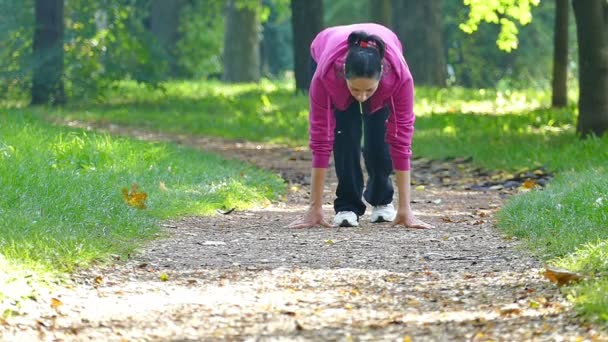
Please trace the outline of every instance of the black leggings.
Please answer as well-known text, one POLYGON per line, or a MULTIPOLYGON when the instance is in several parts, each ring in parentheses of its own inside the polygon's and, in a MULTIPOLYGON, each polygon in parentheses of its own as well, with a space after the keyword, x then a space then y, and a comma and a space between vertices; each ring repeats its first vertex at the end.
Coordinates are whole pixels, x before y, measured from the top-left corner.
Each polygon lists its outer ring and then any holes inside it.
POLYGON ((355 101, 346 111, 335 111, 336 121, 335 138, 333 150, 336 173, 338 178, 338 184, 334 206, 335 211, 354 211, 359 217, 364 214, 366 207, 362 197, 372 206, 389 204, 393 201, 394 189, 390 176, 393 170, 388 145, 385 140, 386 127, 385 122, 390 114, 390 110, 386 107, 370 115, 360 112, 359 103, 355 101), (367 184, 364 191, 361 161, 361 151, 363 153, 363 157, 368 176, 367 184), (362 130, 363 132, 363 152, 361 147, 362 130))

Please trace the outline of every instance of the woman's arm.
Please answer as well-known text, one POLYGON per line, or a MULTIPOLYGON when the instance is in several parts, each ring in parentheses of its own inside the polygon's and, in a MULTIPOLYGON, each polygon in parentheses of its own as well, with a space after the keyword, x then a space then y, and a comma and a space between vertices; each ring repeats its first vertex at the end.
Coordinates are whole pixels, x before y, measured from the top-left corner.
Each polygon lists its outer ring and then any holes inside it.
POLYGON ((318 226, 329 227, 333 226, 324 220, 322 207, 323 203, 323 193, 326 173, 327 169, 325 168, 312 168, 311 175, 311 187, 310 204, 308 209, 304 216, 289 225, 288 228, 306 228, 318 226))
POLYGON ((409 169, 408 171, 396 171, 396 179, 398 190, 399 200, 396 218, 393 222, 393 226, 399 225, 401 224, 407 227, 422 229, 430 229, 435 227, 416 218, 410 206, 411 198, 411 191, 410 189, 411 177, 409 169))

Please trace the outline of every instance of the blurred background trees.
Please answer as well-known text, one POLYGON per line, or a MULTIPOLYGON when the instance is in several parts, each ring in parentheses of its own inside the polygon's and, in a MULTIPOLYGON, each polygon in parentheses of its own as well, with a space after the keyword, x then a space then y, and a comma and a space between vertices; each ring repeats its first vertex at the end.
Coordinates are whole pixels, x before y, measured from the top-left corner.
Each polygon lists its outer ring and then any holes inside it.
POLYGON ((532 0, 500 0, 496 9, 488 8, 487 2, 476 0, 453 1, 449 0, 358 0, 311 1, 295 0, 68 0, 0 0, 0 97, 23 97, 34 103, 63 103, 69 99, 97 98, 117 81, 129 79, 154 86, 171 79, 218 79, 228 82, 255 82, 262 78, 293 80, 297 89, 307 90, 308 85, 309 61, 308 48, 313 37, 322 27, 368 21, 383 23, 392 28, 401 37, 406 58, 418 85, 508 89, 515 88, 554 89, 553 106, 566 106, 568 85, 581 90, 580 103, 581 113, 591 113, 588 120, 580 120, 580 133, 601 132, 608 128, 606 71, 607 3, 603 0, 544 0, 540 2, 532 0))

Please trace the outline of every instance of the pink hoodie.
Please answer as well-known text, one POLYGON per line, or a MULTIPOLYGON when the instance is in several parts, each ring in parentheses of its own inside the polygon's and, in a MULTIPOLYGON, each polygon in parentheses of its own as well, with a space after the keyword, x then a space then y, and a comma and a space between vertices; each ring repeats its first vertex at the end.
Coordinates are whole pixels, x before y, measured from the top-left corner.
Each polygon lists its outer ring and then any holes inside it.
POLYGON ((311 44, 311 55, 317 64, 317 68, 312 80, 309 93, 310 99, 310 146, 313 156, 313 168, 327 168, 333 148, 334 132, 336 124, 333 110, 346 110, 355 100, 348 90, 344 76, 344 66, 348 49, 347 38, 352 31, 361 31, 379 36, 385 43, 386 49, 383 65, 383 73, 377 90, 369 100, 369 112, 373 114, 385 106, 390 106, 391 113, 386 123, 387 130, 385 138, 390 147, 390 153, 395 170, 410 170, 411 144, 415 118, 413 111, 414 89, 413 79, 403 56, 402 46, 396 35, 386 27, 376 24, 367 23, 327 28, 318 34, 311 44))

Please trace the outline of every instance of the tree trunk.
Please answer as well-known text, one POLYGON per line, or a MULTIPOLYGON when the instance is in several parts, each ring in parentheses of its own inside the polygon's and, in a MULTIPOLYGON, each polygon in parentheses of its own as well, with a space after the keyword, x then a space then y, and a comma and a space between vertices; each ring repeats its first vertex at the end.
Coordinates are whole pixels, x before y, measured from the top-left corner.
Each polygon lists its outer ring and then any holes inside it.
POLYGON ((567 86, 568 64, 568 17, 569 13, 568 6, 568 0, 555 0, 555 7, 554 40, 553 74, 552 87, 552 107, 563 107, 567 105, 567 86))
POLYGON ((297 90, 308 91, 311 79, 310 70, 311 57, 310 54, 310 45, 315 37, 323 28, 323 0, 291 0, 293 40, 294 58, 294 67, 297 90))
POLYGON ((371 17, 371 21, 376 23, 381 24, 387 27, 391 27, 392 23, 392 0, 369 0, 370 13, 371 17))
POLYGON ((179 16, 184 0, 151 0, 150 5, 150 30, 156 38, 166 54, 168 63, 170 76, 175 77, 180 75, 179 69, 177 65, 176 43, 179 39, 179 16))
POLYGON ((608 130, 608 2, 604 0, 572 0, 577 30, 579 65, 579 115, 577 127, 577 132, 582 136, 595 135, 600 136, 608 130))
POLYGON ((405 57, 416 84, 434 86, 445 87, 447 79, 447 67, 443 41, 441 4, 440 0, 401 0, 396 9, 400 12, 395 14, 395 21, 397 32, 403 44, 405 57))
POLYGON ((64 104, 66 100, 63 80, 64 60, 63 42, 64 40, 64 4, 63 0, 36 0, 35 5, 35 22, 36 20, 33 42, 33 53, 35 60, 35 64, 33 73, 31 93, 32 98, 31 104, 54 104, 52 105, 64 104))
POLYGON ((225 22, 224 52, 223 55, 224 69, 222 77, 223 81, 231 83, 246 82, 258 82, 260 78, 260 27, 259 12, 261 4, 259 0, 254 0, 257 4, 253 6, 253 2, 249 2, 245 5, 237 0, 227 0, 227 12, 225 22))

